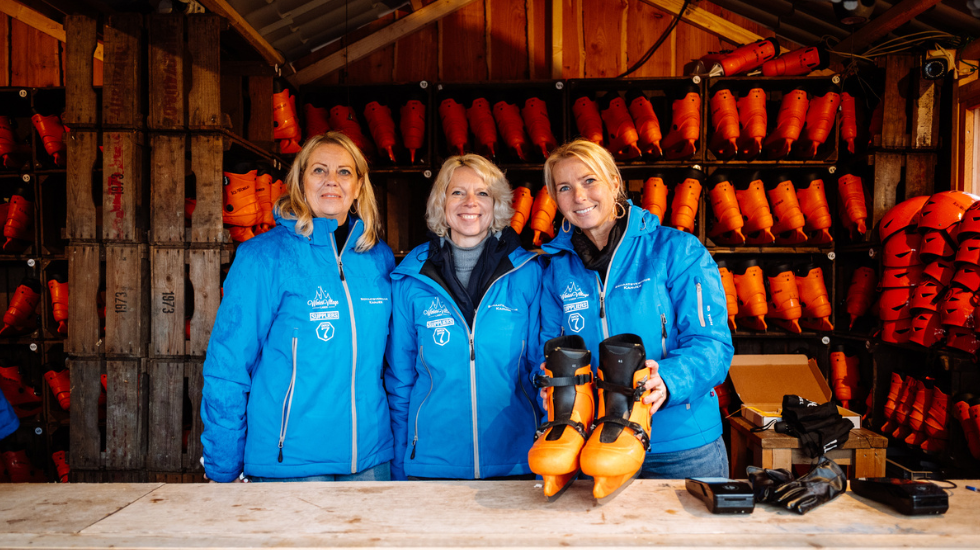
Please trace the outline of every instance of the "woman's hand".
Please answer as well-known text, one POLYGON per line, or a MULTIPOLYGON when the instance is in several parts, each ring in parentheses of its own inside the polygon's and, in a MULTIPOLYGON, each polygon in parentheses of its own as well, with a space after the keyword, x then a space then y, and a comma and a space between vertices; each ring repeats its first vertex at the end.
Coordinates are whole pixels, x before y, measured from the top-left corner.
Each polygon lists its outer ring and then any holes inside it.
POLYGON ((645 389, 652 392, 642 399, 643 403, 652 405, 650 411, 651 415, 657 412, 666 400, 668 394, 666 386, 662 378, 659 374, 659 365, 656 361, 647 359, 645 364, 650 370, 650 376, 645 384, 645 389))
MULTIPOLYGON (((232 483, 246 483, 247 481, 248 480, 241 478, 243 477, 239 477, 232 481, 232 483)), ((210 483, 218 483, 214 480, 209 479, 206 473, 204 474, 203 475, 205 480, 206 480, 210 483)))

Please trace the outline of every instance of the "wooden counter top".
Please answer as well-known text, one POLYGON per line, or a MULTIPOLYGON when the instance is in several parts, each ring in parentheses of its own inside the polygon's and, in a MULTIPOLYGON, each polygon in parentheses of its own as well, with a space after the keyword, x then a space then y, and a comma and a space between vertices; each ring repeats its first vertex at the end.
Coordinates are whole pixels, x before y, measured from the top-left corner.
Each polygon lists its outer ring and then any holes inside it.
POLYGON ((849 492, 804 516, 760 504, 751 515, 729 516, 709 514, 703 504, 685 491, 683 481, 638 480, 605 506, 593 505, 590 481, 579 481, 556 502, 545 503, 538 482, 400 482, 254 484, 71 484, 0 485, 0 548, 207 548, 400 546, 405 547, 443 547, 646 546, 697 548, 866 547, 951 547, 980 548, 980 494, 963 488, 980 482, 961 482, 950 493, 950 510, 944 516, 906 517, 849 492))

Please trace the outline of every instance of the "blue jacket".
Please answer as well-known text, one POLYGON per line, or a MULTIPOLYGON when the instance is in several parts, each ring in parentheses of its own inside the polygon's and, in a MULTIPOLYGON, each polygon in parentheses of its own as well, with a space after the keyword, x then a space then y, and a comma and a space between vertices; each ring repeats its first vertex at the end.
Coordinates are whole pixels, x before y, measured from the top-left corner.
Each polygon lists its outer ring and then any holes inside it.
POLYGON ((532 400, 536 392, 529 382, 529 372, 537 368, 529 356, 529 348, 538 344, 541 268, 535 255, 518 247, 504 261, 510 261, 511 269, 492 282, 476 309, 472 332, 448 292, 425 273, 433 266, 427 263, 429 243, 413 249, 392 274, 394 304, 385 375, 395 443, 392 478, 404 480, 406 476, 467 479, 529 474, 527 454, 532 444, 540 413, 532 400))
POLYGON ((727 303, 716 263, 695 236, 673 229, 661 227, 656 216, 631 204, 627 229, 612 257, 604 287, 597 273, 586 268, 572 247, 570 231, 563 230, 543 249, 553 255, 544 273, 541 310, 542 342, 562 334, 577 334, 583 337, 594 358, 592 370, 598 369, 599 343, 607 337, 623 333, 634 333, 642 338, 648 359, 655 359, 670 394, 665 407, 653 415, 650 451, 656 453, 686 450, 710 443, 722 434, 718 400, 712 388, 725 380, 733 354, 731 334, 727 324, 727 303))
POLYGON ((295 221, 277 218, 279 226, 242 244, 224 284, 224 294, 209 342, 205 364, 202 405, 204 464, 208 478, 221 482, 232 481, 241 474, 275 478, 357 473, 392 459, 390 423, 382 378, 383 355, 391 312, 390 272, 394 266, 393 252, 382 241, 364 254, 352 250, 363 231, 363 222, 353 217, 348 241, 338 256, 333 235, 337 222, 315 217, 313 232, 309 238, 295 233, 295 221))
POLYGON ((15 413, 12 406, 1 391, 0 394, 0 440, 2 440, 18 429, 19 425, 19 420, 15 413))

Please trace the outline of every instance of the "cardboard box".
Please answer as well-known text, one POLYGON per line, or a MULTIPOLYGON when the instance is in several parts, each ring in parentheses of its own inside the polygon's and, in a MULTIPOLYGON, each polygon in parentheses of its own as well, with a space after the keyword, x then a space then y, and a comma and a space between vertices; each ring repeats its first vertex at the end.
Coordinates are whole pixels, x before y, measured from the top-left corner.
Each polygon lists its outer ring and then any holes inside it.
MULTIPOLYGON (((781 420, 781 408, 784 395, 796 395, 820 404, 826 403, 832 399, 832 392, 814 360, 810 360, 804 355, 734 355, 729 373, 736 391, 743 403, 741 410, 742 416, 751 423, 757 426, 763 426, 774 420, 781 420)), ((838 406, 838 410, 843 417, 852 422, 854 429, 860 428, 860 414, 838 406)))

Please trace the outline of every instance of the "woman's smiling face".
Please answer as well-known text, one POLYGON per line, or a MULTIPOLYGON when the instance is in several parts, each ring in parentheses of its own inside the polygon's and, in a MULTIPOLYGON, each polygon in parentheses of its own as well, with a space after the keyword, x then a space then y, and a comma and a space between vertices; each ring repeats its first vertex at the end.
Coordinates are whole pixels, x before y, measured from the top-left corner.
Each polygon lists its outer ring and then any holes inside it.
POLYGON ((591 169, 583 161, 576 157, 569 157, 553 165, 552 174, 557 195, 556 201, 561 212, 570 223, 584 231, 589 232, 604 229, 606 225, 615 223, 616 209, 616 197, 611 182, 607 182, 602 176, 591 169))
POLYGON ((324 143, 312 151, 303 176, 303 185, 305 197, 315 217, 333 218, 343 225, 354 200, 360 195, 361 180, 357 177, 354 159, 342 146, 331 143, 324 143))

